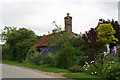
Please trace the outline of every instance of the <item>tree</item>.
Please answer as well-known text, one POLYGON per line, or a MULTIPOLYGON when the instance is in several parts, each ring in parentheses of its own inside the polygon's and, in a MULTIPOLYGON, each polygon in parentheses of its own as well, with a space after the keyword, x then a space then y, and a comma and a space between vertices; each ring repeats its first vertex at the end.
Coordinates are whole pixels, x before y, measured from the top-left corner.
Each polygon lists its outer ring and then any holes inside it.
POLYGON ((3 41, 4 40, 7 42, 5 43, 8 47, 9 46, 11 54, 12 54, 12 60, 16 60, 21 62, 21 61, 25 59, 26 55, 26 54, 29 49, 37 40, 37 38, 35 34, 32 30, 29 30, 25 28, 19 28, 17 31, 17 28, 11 27, 5 27, 2 31, 1 37, 3 41))
POLYGON ((99 39, 97 37, 97 33, 96 29, 92 28, 90 30, 85 32, 82 36, 83 40, 84 40, 84 44, 87 44, 88 45, 88 49, 89 53, 88 51, 89 62, 90 61, 95 59, 95 55, 99 52, 96 52, 100 50, 98 50, 98 46, 100 49, 101 44, 100 46, 101 42, 96 40, 99 39))
POLYGON ((107 46, 111 43, 116 43, 118 41, 117 37, 116 39, 114 35, 116 32, 112 26, 111 24, 100 24, 97 29, 98 35, 98 40, 103 42, 107 47, 107 52, 110 53, 109 46, 107 46))
MULTIPOLYGON (((96 30, 97 28, 100 24, 111 24, 116 32, 114 35, 117 39, 118 37, 119 42, 118 40, 117 44, 120 44, 120 35, 119 37, 120 33, 120 26, 118 22, 119 21, 114 21, 113 18, 111 22, 109 19, 107 21, 103 19, 99 19, 98 26, 97 25, 96 30)), ((115 46, 112 44, 109 45, 112 47, 112 45, 115 46)))

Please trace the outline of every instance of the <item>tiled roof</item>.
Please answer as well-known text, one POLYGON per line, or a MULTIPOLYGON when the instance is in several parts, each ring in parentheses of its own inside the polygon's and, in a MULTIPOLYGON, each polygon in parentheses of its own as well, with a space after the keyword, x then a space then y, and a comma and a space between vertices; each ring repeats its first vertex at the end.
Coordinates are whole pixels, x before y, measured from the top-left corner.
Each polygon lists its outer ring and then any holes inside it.
POLYGON ((45 46, 47 46, 49 41, 49 38, 55 34, 50 34, 48 35, 47 35, 43 37, 34 45, 32 47, 45 46))
MULTIPOLYGON (((60 34, 62 33, 60 32, 56 33, 54 33, 47 35, 43 37, 34 45, 32 47, 45 46, 47 46, 49 42, 49 38, 55 34, 61 33, 60 34)), ((73 33, 69 33, 72 37, 75 36, 79 37, 78 36, 78 35, 72 32, 73 33)), ((66 31, 61 31, 64 32, 66 31)))

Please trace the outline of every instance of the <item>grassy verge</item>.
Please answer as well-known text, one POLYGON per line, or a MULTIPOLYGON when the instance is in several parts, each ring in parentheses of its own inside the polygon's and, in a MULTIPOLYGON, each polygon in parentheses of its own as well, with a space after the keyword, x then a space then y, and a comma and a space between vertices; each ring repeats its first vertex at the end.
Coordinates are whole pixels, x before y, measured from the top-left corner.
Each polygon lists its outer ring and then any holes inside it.
POLYGON ((86 74, 87 73, 66 73, 68 74, 64 74, 63 76, 68 78, 75 79, 80 80, 78 79, 83 80, 100 80, 98 79, 102 80, 106 80, 103 78, 98 76, 86 74))
POLYGON ((59 73, 70 72, 69 70, 56 68, 51 67, 41 66, 33 64, 27 64, 29 63, 25 64, 27 63, 21 63, 14 61, 2 61, 2 63, 13 65, 18 66, 23 66, 29 68, 35 69, 47 72, 59 73))

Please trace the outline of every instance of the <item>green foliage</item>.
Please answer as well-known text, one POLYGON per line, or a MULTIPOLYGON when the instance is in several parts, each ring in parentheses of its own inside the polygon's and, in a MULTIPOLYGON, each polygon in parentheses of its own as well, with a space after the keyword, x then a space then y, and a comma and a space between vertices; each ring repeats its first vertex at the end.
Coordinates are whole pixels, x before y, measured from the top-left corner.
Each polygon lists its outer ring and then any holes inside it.
POLYGON ((97 61, 92 61, 89 63, 85 62, 87 63, 82 67, 84 68, 84 72, 91 74, 96 75, 102 76, 106 78, 115 80, 119 80, 120 79, 119 75, 120 77, 120 71, 119 73, 120 69, 120 63, 117 61, 119 61, 119 57, 116 56, 115 58, 114 56, 109 54, 110 55, 105 56, 107 57, 101 58, 101 57, 96 60, 97 61))
POLYGON ((113 34, 117 33, 116 32, 112 26, 111 24, 100 24, 98 28, 97 27, 98 35, 99 40, 106 44, 112 43, 116 43, 118 40, 119 39, 115 38, 113 34))
POLYGON ((68 68, 74 65, 75 64, 75 60, 76 54, 75 56, 75 51, 74 47, 73 47, 68 44, 64 44, 67 46, 64 46, 62 50, 61 49, 56 57, 56 67, 60 68, 64 68, 62 69, 67 68, 68 68))
POLYGON ((76 65, 78 65, 83 66, 88 59, 88 56, 76 56, 76 65))
POLYGON ((69 70, 73 72, 83 72, 83 67, 78 65, 75 65, 69 68, 69 70))
POLYGON ((47 56, 46 64, 48 64, 48 66, 55 67, 56 61, 55 62, 56 58, 56 55, 52 53, 48 53, 47 56))
MULTIPOLYGON (((97 67, 94 63, 94 61, 91 61, 90 64, 86 62, 84 66, 83 67, 85 73, 88 73, 92 75, 96 75, 99 74, 97 68, 98 68, 98 64, 97 67)), ((99 67, 100 69, 100 66, 99 67)))
POLYGON ((113 80, 120 80, 120 63, 108 62, 110 63, 103 64, 102 75, 107 78, 113 80))
MULTIPOLYGON (((5 26, 5 27, 2 31, 1 29, 2 33, 0 35, 1 36, 1 40, 6 40, 6 43, 8 41, 9 43, 9 39, 13 38, 11 36, 12 33, 16 31, 16 27, 9 27, 5 26)), ((13 34, 13 36, 14 36, 14 35, 13 34)))
POLYGON ((12 56, 13 56, 9 47, 10 46, 4 45, 2 47, 2 60, 12 60, 12 56))
POLYGON ((69 34, 64 32, 60 32, 55 34, 50 38, 49 46, 53 46, 58 48, 61 49, 62 48, 64 43, 69 42, 70 38, 69 39, 69 34))
POLYGON ((58 53, 56 56, 56 61, 55 59, 56 63, 55 61, 56 65, 56 67, 65 68, 71 67, 70 66, 71 64, 82 65, 80 66, 84 65, 84 64, 87 59, 88 46, 85 44, 84 43, 84 42, 82 38, 70 37, 70 35, 68 33, 64 32, 60 32, 51 37, 50 41, 49 46, 53 46, 58 48, 57 54, 58 53), (73 62, 70 62, 71 61, 73 62))
MULTIPOLYGON (((118 50, 117 48, 117 54, 119 58, 120 56, 120 47, 118 50)), ((120 62, 120 57, 119 60, 120 62)))
POLYGON ((120 43, 120 35, 119 37, 120 33, 120 23, 119 25, 118 21, 114 21, 113 18, 111 21, 108 19, 109 20, 99 19, 98 26, 101 24, 111 24, 116 32, 114 35, 119 41, 116 43, 120 43))
POLYGON ((34 64, 47 66, 54 67, 55 65, 55 57, 56 55, 52 53, 48 52, 50 53, 42 53, 37 51, 37 48, 30 48, 27 54, 26 58, 25 63, 34 63, 34 64), (39 61, 35 61, 35 58, 41 59, 39 61))
POLYGON ((17 30, 16 28, 12 27, 5 27, 3 31, 2 32, 1 36, 4 41, 5 39, 7 46, 8 44, 11 51, 12 56, 12 60, 16 60, 22 62, 24 60, 29 49, 37 40, 37 38, 34 32, 25 28, 20 28, 17 30))
POLYGON ((35 48, 30 48, 27 53, 26 56, 25 61, 23 62, 28 63, 34 63, 34 59, 36 55, 37 57, 38 53, 37 48, 33 47, 35 48))
POLYGON ((70 39, 69 42, 75 49, 76 52, 74 53, 78 56, 86 56, 88 52, 88 45, 85 44, 83 39, 81 38, 76 38, 74 37, 70 39))
POLYGON ((120 71, 119 73, 120 69, 119 57, 118 56, 114 57, 113 55, 107 55, 103 60, 102 70, 101 71, 101 75, 105 77, 106 78, 113 80, 119 80, 120 78, 120 71))

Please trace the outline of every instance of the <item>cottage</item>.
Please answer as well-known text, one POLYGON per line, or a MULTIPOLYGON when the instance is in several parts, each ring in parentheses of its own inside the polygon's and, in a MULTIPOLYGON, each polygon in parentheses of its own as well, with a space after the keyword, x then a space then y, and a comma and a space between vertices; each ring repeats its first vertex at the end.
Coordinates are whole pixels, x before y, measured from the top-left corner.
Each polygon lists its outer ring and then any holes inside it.
MULTIPOLYGON (((67 15, 64 19, 65 23, 65 31, 62 32, 66 32, 70 34, 70 37, 74 37, 72 36, 77 37, 79 37, 78 34, 73 33, 72 30, 72 18, 68 12, 67 15)), ((49 42, 49 38, 55 34, 58 34, 56 33, 51 33, 53 34, 46 35, 43 37, 34 45, 31 47, 40 47, 38 48, 46 47, 47 46, 49 42)))

